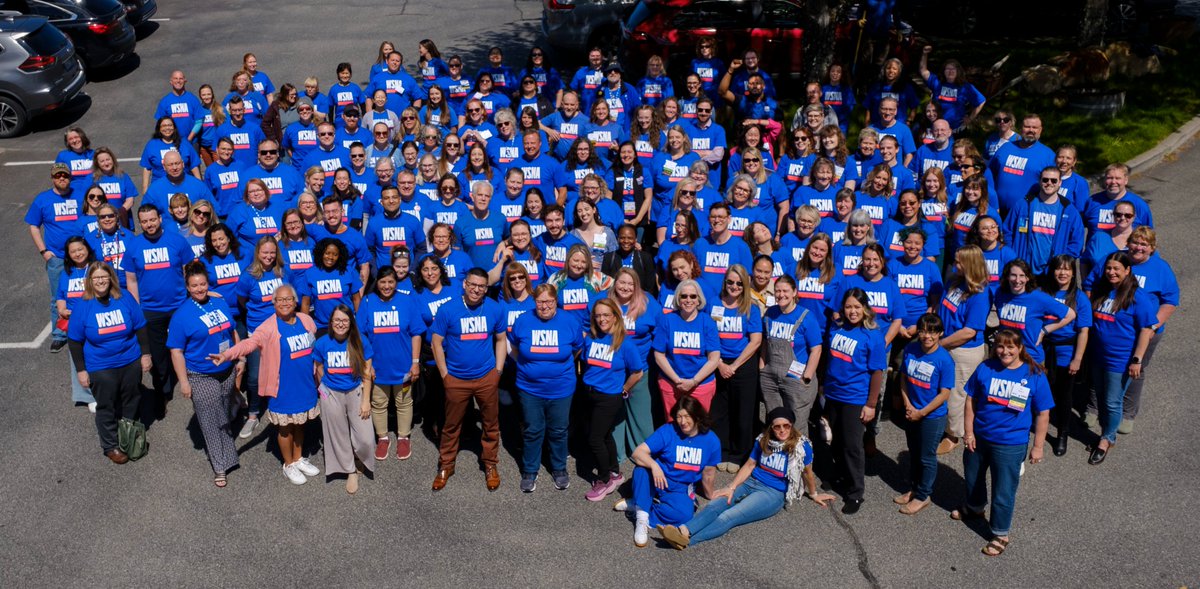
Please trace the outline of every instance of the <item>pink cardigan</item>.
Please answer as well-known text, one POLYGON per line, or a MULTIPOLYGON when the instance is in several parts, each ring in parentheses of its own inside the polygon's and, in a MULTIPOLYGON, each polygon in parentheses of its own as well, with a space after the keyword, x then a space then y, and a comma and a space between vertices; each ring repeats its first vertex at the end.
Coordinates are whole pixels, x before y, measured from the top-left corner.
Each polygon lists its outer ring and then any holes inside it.
MULTIPOLYGON (((281 355, 277 320, 277 315, 273 315, 261 324, 252 334, 221 354, 223 359, 230 360, 241 358, 257 350, 262 352, 258 378, 258 392, 260 396, 273 398, 277 397, 279 384, 279 369, 281 355)), ((308 333, 314 334, 316 330, 315 324, 311 317, 303 313, 296 313, 295 317, 302 323, 308 333)))

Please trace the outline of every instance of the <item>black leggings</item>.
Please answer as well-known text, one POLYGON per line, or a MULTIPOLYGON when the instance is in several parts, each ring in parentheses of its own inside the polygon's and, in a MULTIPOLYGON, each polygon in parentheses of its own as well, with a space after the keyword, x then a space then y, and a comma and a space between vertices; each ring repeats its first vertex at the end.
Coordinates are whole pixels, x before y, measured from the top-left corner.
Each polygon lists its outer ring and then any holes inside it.
MULTIPOLYGON (((713 429, 721 443, 723 461, 741 464, 748 458, 755 434, 759 393, 759 371, 757 358, 752 358, 735 371, 734 375, 727 379, 717 375, 714 395, 710 410, 710 416, 714 424, 713 429)), ((722 358, 722 363, 734 361, 722 358)))
POLYGON ((1074 393, 1076 381, 1076 375, 1070 374, 1068 367, 1055 366, 1053 357, 1048 357, 1051 387, 1055 404, 1051 412, 1051 421, 1060 435, 1068 435, 1071 416, 1075 404, 1074 393))
POLYGON ((595 459, 599 480, 607 480, 610 473, 618 473, 617 452, 612 433, 624 410, 624 400, 620 394, 605 394, 588 387, 587 395, 591 405, 591 416, 588 443, 595 459))
POLYGON ((139 419, 139 407, 141 400, 141 383, 142 375, 140 359, 122 367, 93 371, 89 371, 90 389, 97 403, 95 415, 95 422, 102 450, 106 452, 118 447, 118 423, 121 418, 139 419))

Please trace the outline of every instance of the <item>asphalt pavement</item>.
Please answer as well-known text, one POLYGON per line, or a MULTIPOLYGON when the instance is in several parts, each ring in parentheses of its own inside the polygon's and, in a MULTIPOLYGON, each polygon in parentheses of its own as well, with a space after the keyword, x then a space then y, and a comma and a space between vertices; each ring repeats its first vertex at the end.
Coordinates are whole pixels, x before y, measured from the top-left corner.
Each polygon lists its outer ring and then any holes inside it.
MULTIPOLYGON (((0 586, 428 586, 892 587, 929 586, 1179 587, 1200 585, 1200 555, 1194 535, 1200 521, 1200 454, 1195 450, 1190 405, 1200 371, 1191 354, 1200 332, 1191 310, 1200 290, 1200 246, 1192 226, 1200 214, 1200 149, 1193 148, 1133 179, 1130 188, 1150 200, 1158 223, 1160 251, 1178 272, 1184 299, 1155 358, 1135 434, 1121 437, 1103 466, 1087 466, 1083 440, 1075 440, 1066 456, 1029 466, 1020 484, 1010 549, 1000 558, 983 557, 986 529, 950 521, 947 511, 962 501, 961 452, 943 457, 933 506, 913 518, 899 515, 890 499, 901 490, 907 459, 901 430, 889 424, 879 442, 883 454, 869 463, 864 509, 852 517, 802 501, 777 516, 681 553, 657 544, 639 550, 631 544, 632 524, 606 503, 585 502, 586 481, 574 475, 570 489, 556 492, 545 475, 535 494, 520 494, 516 461, 507 451, 501 457, 502 488, 489 494, 475 465, 477 444, 468 443, 446 491, 430 493, 437 453, 433 443, 417 434, 410 461, 385 460, 356 496, 347 496, 340 481, 293 486, 284 478, 269 430, 241 443, 241 464, 225 489, 214 488, 188 401, 176 398, 166 419, 150 429, 151 453, 139 462, 115 467, 100 454, 90 413, 69 401, 67 355, 18 347, 36 339, 48 322, 44 276, 22 219, 34 194, 48 186, 48 164, 13 165, 53 160, 66 124, 82 124, 97 145, 110 145, 122 157, 136 157, 152 130, 152 112, 172 69, 184 68, 193 90, 206 81, 222 92, 248 50, 277 84, 316 73, 327 88, 337 61, 352 60, 358 81, 364 80, 380 40, 394 40, 411 64, 419 38, 433 37, 445 53, 460 53, 473 71, 493 44, 505 48, 509 64, 518 68, 538 35, 541 2, 427 1, 246 3, 218 0, 199 4, 161 1, 157 23, 142 33, 136 62, 86 87, 91 102, 77 112, 40 123, 34 134, 0 143, 0 233, 9 239, 0 261, 0 344, 0 364, 0 586)), ((319 444, 319 429, 314 429, 308 445, 319 444)), ((1054 144, 1054 129, 1047 129, 1044 141, 1054 144)))

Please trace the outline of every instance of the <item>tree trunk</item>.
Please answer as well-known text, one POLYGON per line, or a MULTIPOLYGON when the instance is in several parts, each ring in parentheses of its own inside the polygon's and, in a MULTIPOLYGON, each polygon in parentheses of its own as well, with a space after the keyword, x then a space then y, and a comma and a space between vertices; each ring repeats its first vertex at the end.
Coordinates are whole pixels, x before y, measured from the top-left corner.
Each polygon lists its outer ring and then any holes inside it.
POLYGON ((1109 0, 1086 0, 1083 10, 1079 41, 1082 47, 1101 44, 1104 37, 1109 0))
POLYGON ((807 79, 811 81, 820 80, 834 60, 836 48, 835 30, 838 22, 837 18, 844 0, 809 0, 808 5, 809 12, 813 19, 814 26, 810 33, 809 39, 805 49, 805 74, 807 79))

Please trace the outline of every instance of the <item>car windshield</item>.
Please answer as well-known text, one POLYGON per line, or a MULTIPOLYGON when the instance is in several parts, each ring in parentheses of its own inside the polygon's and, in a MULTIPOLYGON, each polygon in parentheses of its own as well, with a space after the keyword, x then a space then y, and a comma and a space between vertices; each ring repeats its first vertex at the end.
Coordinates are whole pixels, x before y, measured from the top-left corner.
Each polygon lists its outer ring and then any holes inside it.
POLYGON ((68 42, 65 36, 55 27, 49 24, 45 24, 40 27, 29 34, 21 38, 21 42, 25 44, 32 53, 43 56, 53 55, 62 49, 68 42))

